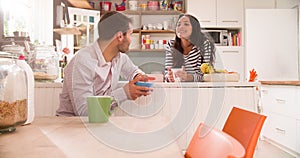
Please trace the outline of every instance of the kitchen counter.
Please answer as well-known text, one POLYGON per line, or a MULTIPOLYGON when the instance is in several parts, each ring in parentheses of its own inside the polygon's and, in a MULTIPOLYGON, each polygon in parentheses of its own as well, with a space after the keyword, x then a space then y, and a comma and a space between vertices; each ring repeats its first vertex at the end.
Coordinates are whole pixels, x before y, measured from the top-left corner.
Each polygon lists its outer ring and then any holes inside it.
MULTIPOLYGON (((38 117, 32 124, 24 126, 18 126, 15 132, 0 135, 0 157, 7 158, 15 158, 19 157, 26 158, 42 158, 52 157, 59 158, 70 157, 74 158, 79 157, 91 157, 118 158, 116 157, 125 158, 161 158, 182 158, 183 155, 176 141, 162 146, 152 146, 158 150, 149 150, 149 152, 127 152, 122 149, 122 146, 115 146, 109 147, 111 144, 105 142, 98 138, 96 133, 92 133, 93 129, 99 130, 98 133, 102 131, 106 133, 104 138, 111 138, 107 140, 121 144, 125 142, 126 146, 149 146, 153 145, 153 142, 144 142, 144 140, 138 140, 140 143, 130 144, 135 141, 126 140, 127 135, 133 135, 138 132, 146 132, 151 133, 151 131, 163 127, 168 121, 162 117, 158 117, 149 119, 140 119, 129 117, 110 117, 110 122, 103 124, 89 124, 86 117, 38 117), (126 135, 122 135, 122 133, 117 133, 117 136, 122 137, 121 139, 114 139, 114 126, 125 131, 126 135)), ((154 140, 154 142, 161 142, 161 140, 154 140)))
MULTIPOLYGON (((154 87, 173 88, 200 88, 219 87, 250 87, 257 86, 261 83, 257 82, 180 82, 168 83, 158 82, 154 82, 154 87)), ((62 83, 56 82, 50 83, 52 82, 46 83, 48 82, 35 82, 35 88, 62 88, 62 83)), ((126 81, 120 81, 119 84, 120 86, 128 82, 126 81)))
POLYGON ((300 86, 300 81, 261 81, 259 82, 263 85, 291 85, 300 86))

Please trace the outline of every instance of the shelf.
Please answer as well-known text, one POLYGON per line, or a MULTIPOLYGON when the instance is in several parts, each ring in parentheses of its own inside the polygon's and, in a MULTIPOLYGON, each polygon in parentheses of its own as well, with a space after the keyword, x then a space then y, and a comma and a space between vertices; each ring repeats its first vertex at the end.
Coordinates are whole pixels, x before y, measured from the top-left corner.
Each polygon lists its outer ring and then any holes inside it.
POLYGON ((78 28, 54 28, 53 31, 59 34, 64 35, 62 34, 71 35, 81 35, 81 33, 78 28))
POLYGON ((129 52, 165 52, 165 49, 130 49, 129 52))
MULTIPOLYGON (((117 11, 128 15, 178 15, 182 13, 184 13, 180 11, 168 10, 139 10, 135 11, 129 10, 126 10, 122 11, 117 11)), ((101 14, 104 14, 109 11, 102 11, 101 14)))
POLYGON ((176 33, 172 30, 141 30, 141 33, 176 33))

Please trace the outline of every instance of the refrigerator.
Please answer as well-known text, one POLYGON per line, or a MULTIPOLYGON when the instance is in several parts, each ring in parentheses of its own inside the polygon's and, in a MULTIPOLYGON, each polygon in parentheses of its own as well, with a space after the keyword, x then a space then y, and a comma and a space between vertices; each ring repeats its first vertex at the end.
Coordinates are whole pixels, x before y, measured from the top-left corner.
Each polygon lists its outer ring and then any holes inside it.
POLYGON ((249 70, 255 69, 258 75, 256 80, 265 81, 283 81, 299 80, 299 50, 298 43, 299 45, 298 36, 299 38, 298 31, 299 26, 298 19, 298 9, 247 9, 245 19, 245 25, 246 65, 246 78, 249 79, 249 70))

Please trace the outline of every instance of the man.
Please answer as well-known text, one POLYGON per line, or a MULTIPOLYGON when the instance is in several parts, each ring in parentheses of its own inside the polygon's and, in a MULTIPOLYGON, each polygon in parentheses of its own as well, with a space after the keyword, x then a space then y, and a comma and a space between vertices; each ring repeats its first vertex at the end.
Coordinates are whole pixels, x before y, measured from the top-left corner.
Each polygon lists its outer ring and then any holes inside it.
POLYGON ((118 12, 113 11, 107 13, 102 16, 98 24, 98 30, 99 38, 91 45, 79 50, 66 67, 64 71, 65 73, 62 93, 60 95, 60 105, 57 111, 57 116, 88 116, 86 96, 90 96, 109 95, 119 102, 129 99, 135 100, 137 97, 149 95, 151 89, 146 87, 136 86, 134 82, 146 80, 143 72, 137 66, 136 67, 125 53, 129 50, 129 46, 131 42, 131 35, 133 32, 131 19, 123 14, 118 12), (117 85, 120 76, 130 81, 124 87, 118 88, 117 85))

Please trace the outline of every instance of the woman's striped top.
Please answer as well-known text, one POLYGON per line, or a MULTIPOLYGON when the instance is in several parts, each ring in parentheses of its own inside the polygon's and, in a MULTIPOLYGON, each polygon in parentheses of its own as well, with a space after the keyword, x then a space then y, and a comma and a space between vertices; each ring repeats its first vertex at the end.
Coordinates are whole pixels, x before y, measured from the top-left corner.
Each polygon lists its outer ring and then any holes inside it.
MULTIPOLYGON (((185 71, 189 74, 193 74, 194 80, 194 82, 203 81, 203 75, 200 69, 201 64, 204 63, 209 63, 214 64, 214 54, 213 56, 214 47, 212 47, 211 43, 208 39, 203 43, 203 47, 202 51, 198 46, 193 46, 192 50, 190 51, 188 55, 184 55, 183 59, 184 61, 182 66, 186 67, 185 68, 185 71)), ((173 54, 173 53, 177 53, 174 47, 174 40, 170 40, 167 44, 165 50, 166 48, 166 52, 165 65, 165 74, 167 74, 167 70, 166 68, 169 67, 173 68, 176 61, 174 61, 173 54)))

